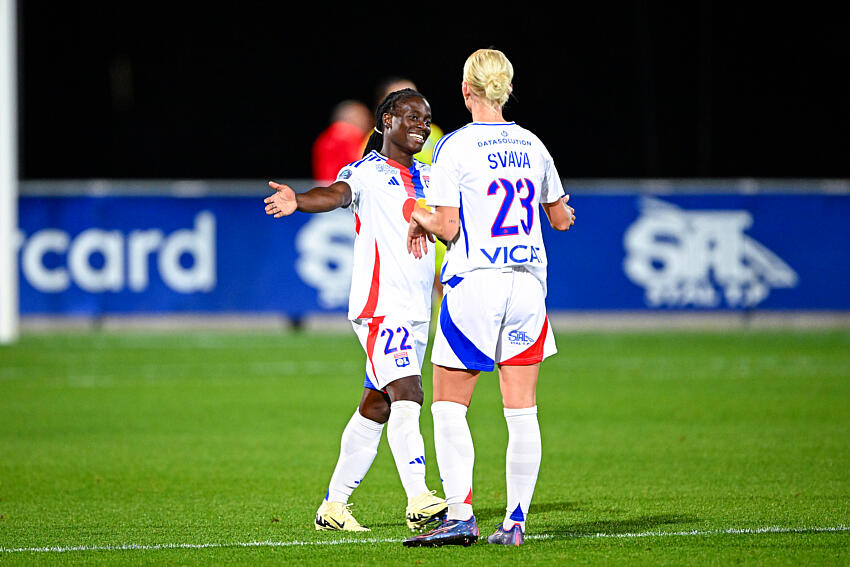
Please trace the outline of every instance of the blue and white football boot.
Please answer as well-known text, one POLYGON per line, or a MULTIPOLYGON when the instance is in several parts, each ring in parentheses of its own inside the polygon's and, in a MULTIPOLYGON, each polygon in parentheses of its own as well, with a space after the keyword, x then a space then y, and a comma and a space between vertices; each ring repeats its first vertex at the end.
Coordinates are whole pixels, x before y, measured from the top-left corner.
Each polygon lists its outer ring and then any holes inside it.
POLYGON ((402 544, 406 547, 437 547, 447 545, 458 545, 469 546, 477 541, 479 534, 477 523, 475 516, 471 516, 468 520, 444 520, 440 526, 426 533, 406 539, 402 544))
POLYGON ((514 524, 510 530, 505 530, 503 524, 501 523, 496 527, 496 531, 491 535, 487 539, 488 544, 493 544, 519 546, 523 544, 524 540, 524 534, 519 524, 514 524))

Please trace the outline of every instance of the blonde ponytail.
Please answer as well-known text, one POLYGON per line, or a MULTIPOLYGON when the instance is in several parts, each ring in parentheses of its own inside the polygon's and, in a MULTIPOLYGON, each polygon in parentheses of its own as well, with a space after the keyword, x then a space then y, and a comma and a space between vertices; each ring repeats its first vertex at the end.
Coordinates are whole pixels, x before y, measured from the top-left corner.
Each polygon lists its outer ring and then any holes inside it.
POLYGON ((463 79, 468 85, 473 94, 484 99, 492 106, 500 108, 506 103, 512 91, 513 67, 509 60, 501 51, 490 49, 479 49, 468 57, 464 65, 463 74, 463 79))

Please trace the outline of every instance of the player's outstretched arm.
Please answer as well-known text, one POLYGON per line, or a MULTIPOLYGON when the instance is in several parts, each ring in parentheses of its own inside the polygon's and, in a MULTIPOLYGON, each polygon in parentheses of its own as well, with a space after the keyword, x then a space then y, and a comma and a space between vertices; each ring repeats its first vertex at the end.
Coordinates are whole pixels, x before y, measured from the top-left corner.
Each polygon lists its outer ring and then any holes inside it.
POLYGON ((269 186, 276 192, 264 200, 266 204, 265 210, 267 215, 272 215, 276 218, 290 215, 297 210, 303 212, 312 213, 327 212, 342 207, 347 207, 351 202, 351 192, 350 187, 347 183, 339 181, 325 187, 316 187, 304 193, 296 194, 289 186, 270 181, 269 186))
POLYGON ((575 211, 568 203, 570 195, 567 195, 551 203, 541 203, 542 206, 553 228, 560 231, 567 231, 575 223, 575 211))

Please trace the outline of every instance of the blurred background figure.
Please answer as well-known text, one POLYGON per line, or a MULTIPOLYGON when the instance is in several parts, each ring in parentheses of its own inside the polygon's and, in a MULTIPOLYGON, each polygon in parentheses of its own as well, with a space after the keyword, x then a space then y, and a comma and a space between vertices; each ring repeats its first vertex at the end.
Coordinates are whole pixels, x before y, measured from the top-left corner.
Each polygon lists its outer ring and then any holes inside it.
MULTIPOLYGON (((375 93, 374 108, 376 108, 386 97, 389 93, 406 88, 418 90, 414 82, 408 78, 397 76, 388 76, 381 80, 376 87, 375 93)), ((421 151, 414 156, 414 158, 424 163, 430 164, 432 160, 433 151, 436 144, 444 134, 443 130, 433 122, 431 125, 431 133, 421 151)), ((368 138, 368 134, 361 144, 364 149, 368 138)))
POLYGON ((335 178, 342 167, 361 158, 363 147, 362 140, 367 137, 371 129, 373 120, 372 113, 364 103, 354 100, 344 100, 335 106, 332 113, 329 126, 315 139, 312 149, 312 168, 314 180, 320 183, 331 183, 335 178))

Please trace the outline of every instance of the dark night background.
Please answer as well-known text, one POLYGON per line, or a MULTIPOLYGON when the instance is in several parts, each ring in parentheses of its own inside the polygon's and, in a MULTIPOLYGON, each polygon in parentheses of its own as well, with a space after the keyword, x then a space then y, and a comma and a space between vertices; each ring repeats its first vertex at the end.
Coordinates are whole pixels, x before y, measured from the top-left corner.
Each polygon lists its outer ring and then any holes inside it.
POLYGON ((459 93, 462 63, 478 47, 502 48, 515 65, 515 98, 506 109, 506 116, 535 131, 552 152, 563 178, 667 177, 850 178, 848 19, 825 4, 794 4, 793 11, 775 3, 653 2, 649 1, 548 4, 481 4, 472 9, 435 9, 431 3, 302 7, 291 3, 252 3, 58 2, 19 0, 20 175, 24 179, 80 178, 149 179, 253 179, 310 177, 310 144, 326 124, 333 104, 345 98, 359 98, 371 106, 375 82, 389 73, 410 76, 431 102, 435 122, 448 132, 469 121, 459 93))

